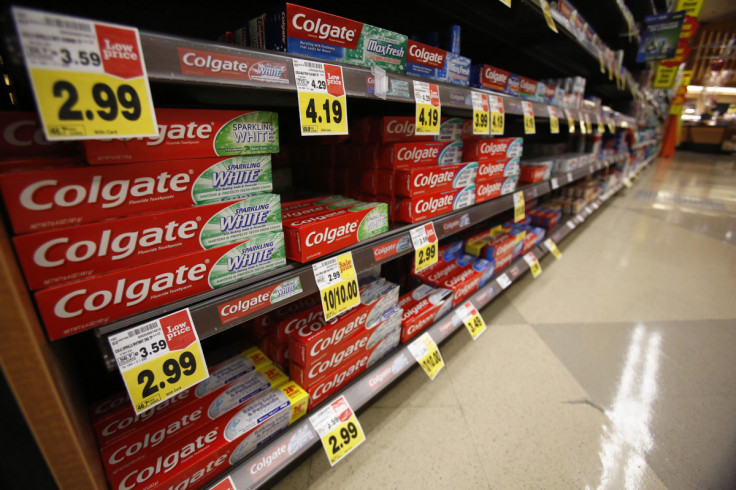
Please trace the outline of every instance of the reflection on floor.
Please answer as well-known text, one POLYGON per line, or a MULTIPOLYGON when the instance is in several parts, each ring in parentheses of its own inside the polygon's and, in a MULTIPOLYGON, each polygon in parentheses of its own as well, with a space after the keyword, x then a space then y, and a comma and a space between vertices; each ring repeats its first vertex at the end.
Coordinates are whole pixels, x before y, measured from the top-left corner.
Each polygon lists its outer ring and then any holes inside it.
POLYGON ((634 488, 736 488, 736 304, 733 300, 736 278, 736 159, 680 152, 675 159, 661 161, 560 245, 563 260, 545 259, 540 278, 526 276, 485 309, 483 315, 490 328, 475 342, 462 330, 440 347, 447 366, 432 383, 417 368, 359 416, 368 441, 332 469, 322 451, 317 451, 276 485, 280 488, 634 488))

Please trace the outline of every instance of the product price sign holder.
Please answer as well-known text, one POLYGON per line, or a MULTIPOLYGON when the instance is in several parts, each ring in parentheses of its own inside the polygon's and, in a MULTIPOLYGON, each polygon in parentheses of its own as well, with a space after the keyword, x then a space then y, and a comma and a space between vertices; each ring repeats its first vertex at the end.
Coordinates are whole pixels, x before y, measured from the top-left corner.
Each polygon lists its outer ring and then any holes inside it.
POLYGON ((316 283, 319 289, 325 320, 330 320, 339 314, 360 304, 360 295, 352 252, 347 252, 337 256, 324 260, 313 265, 313 271, 316 283))
POLYGON ((437 374, 444 366, 444 362, 440 352, 436 344, 428 332, 425 332, 415 340, 407 345, 407 347, 412 355, 432 381, 437 374))
POLYGON ((511 1, 513 0, 499 0, 500 2, 510 8, 511 8, 511 1))
POLYGON ((46 137, 49 141, 156 136, 158 131, 138 30, 134 28, 50 13, 14 6, 12 10, 30 80, 46 137))
POLYGON ((423 135, 439 135, 441 107, 438 85, 414 80, 413 84, 416 107, 415 133, 423 135))
POLYGON ((532 277, 536 279, 542 272, 541 264, 539 264, 538 260, 535 255, 531 252, 524 255, 525 262, 529 265, 532 275, 532 277))
POLYGON ((326 135, 348 135, 348 129, 347 106, 342 67, 319 62, 294 59, 292 60, 297 90, 301 132, 301 136, 326 135))
POLYGON ((605 64, 603 56, 603 53, 599 51, 598 58, 599 58, 600 68, 600 73, 605 74, 605 64))
POLYGON ((624 182, 624 186, 628 189, 630 189, 633 185, 630 179, 629 178, 625 178, 623 184, 624 182))
POLYGON ((438 262, 438 240, 434 228, 434 224, 430 222, 410 230, 411 239, 415 250, 415 271, 418 272, 438 262))
POLYGON ((550 238, 549 238, 544 241, 545 246, 552 254, 557 260, 561 259, 562 255, 562 254, 557 246, 554 241, 550 238))
POLYGON ((521 101, 522 106, 524 123, 524 134, 536 134, 534 115, 533 108, 531 102, 527 101, 521 101))
POLYGON ((556 108, 552 106, 547 106, 549 116, 550 124, 550 130, 551 134, 559 134, 559 122, 556 110, 556 108))
POLYGON ((569 109, 564 109, 565 114, 568 122, 568 132, 571 134, 575 133, 575 122, 572 113, 569 109))
POLYGON ((548 26, 553 32, 558 33, 558 30, 554 21, 552 17, 550 8, 547 0, 539 0, 546 22, 548 26))
POLYGON ((480 313, 470 301, 467 301, 456 310, 456 315, 465 326, 471 335, 472 339, 476 340, 482 333, 486 331, 486 325, 480 313))
POLYGON ((209 374, 197 333, 188 308, 109 336, 108 340, 134 409, 137 415, 161 403, 179 392, 208 378, 209 374))
POLYGON ((480 135, 487 135, 490 131, 489 103, 487 94, 479 93, 481 92, 471 91, 471 95, 473 107, 473 134, 480 135))
POLYGON ((581 112, 579 112, 579 118, 580 130, 581 134, 585 135, 587 133, 587 129, 586 127, 584 114, 581 110, 581 112))
POLYGON ((505 117, 503 98, 498 96, 489 96, 490 100, 491 120, 491 135, 504 135, 505 117))
POLYGON ((615 124, 612 118, 607 118, 607 123, 609 131, 611 134, 615 134, 615 124))
POLYGON ((514 222, 517 223, 523 221, 525 218, 525 206, 524 195, 523 191, 519 191, 514 193, 513 197, 514 205, 514 222))
POLYGON ((319 436, 331 466, 333 466, 365 441, 365 436, 361 425, 352 409, 344 396, 341 396, 328 405, 320 409, 308 419, 319 436))
POLYGON ((228 475, 209 489, 212 490, 236 490, 236 487, 230 475, 228 475))
POLYGON ((605 132, 605 128, 602 121, 600 114, 596 113, 596 119, 598 132, 599 134, 603 134, 605 132))
POLYGON ((584 116, 586 125, 586 130, 587 134, 593 134, 593 128, 591 118, 589 114, 584 112, 584 116))
POLYGON ((552 190, 559 188, 559 184, 557 178, 551 178, 551 186, 552 190))
POLYGON ((501 286, 501 288, 505 290, 506 289, 510 286, 512 282, 508 277, 509 276, 505 273, 502 274, 496 278, 497 283, 501 286))

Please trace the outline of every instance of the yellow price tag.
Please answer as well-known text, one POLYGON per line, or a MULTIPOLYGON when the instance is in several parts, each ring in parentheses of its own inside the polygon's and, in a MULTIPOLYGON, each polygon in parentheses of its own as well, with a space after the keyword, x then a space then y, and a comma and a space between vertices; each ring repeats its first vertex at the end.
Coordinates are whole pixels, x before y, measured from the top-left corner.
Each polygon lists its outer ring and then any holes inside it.
POLYGON ((613 80, 613 71, 611 67, 612 66, 607 66, 608 71, 608 75, 609 81, 612 80, 613 80))
POLYGON ((13 12, 26 64, 47 140, 62 140, 122 137, 155 136, 158 132, 138 31, 133 28, 22 8, 14 7, 13 12))
POLYGON ((504 133, 505 117, 503 99, 497 96, 490 96, 491 114, 491 135, 503 135, 504 133))
POLYGON ((531 102, 527 101, 521 101, 524 121, 524 134, 535 134, 535 124, 533 108, 531 102))
POLYGON ((365 441, 365 437, 362 427, 345 397, 343 395, 310 417, 310 422, 319 435, 331 466, 333 466, 365 441))
POLYGON ((415 271, 418 272, 436 263, 438 259, 438 242, 433 223, 429 223, 410 230, 411 239, 415 249, 415 271))
POLYGON ((473 134, 477 134, 484 135, 489 134, 490 130, 489 104, 487 95, 479 92, 472 91, 471 95, 473 107, 473 134))
POLYGON ((481 315, 470 301, 467 301, 456 310, 457 316, 466 327, 474 341, 486 330, 486 325, 481 315))
POLYGON ((136 414, 141 413, 159 404, 179 392, 208 378, 209 374, 198 337, 189 310, 185 309, 165 316, 161 318, 110 336, 109 341, 114 355, 136 414))
POLYGON ((510 8, 511 6, 511 0, 498 0, 505 5, 510 8))
POLYGON ((523 191, 518 191, 513 195, 514 205, 514 222, 518 223, 525 219, 525 206, 524 195, 523 191))
POLYGON ((579 118, 580 130, 581 134, 586 134, 587 132, 584 115, 583 114, 581 111, 579 114, 579 118))
POLYGON ((586 113, 584 117, 585 117, 586 129, 587 134, 593 134, 593 129, 592 122, 590 116, 586 113))
POLYGON ((620 73, 617 69, 614 73, 616 81, 617 88, 621 89, 621 82, 620 73))
POLYGON ((524 255, 524 260, 526 261, 530 268, 533 278, 537 278, 542 272, 541 263, 540 265, 536 257, 533 253, 530 252, 524 255))
POLYGON ((428 332, 424 332, 421 336, 414 341, 408 344, 407 347, 412 355, 432 381, 444 366, 444 362, 436 344, 428 332))
POLYGON ((625 77, 621 77, 621 83, 623 92, 624 91, 626 90, 626 79, 625 77))
POLYGON ((357 277, 351 252, 347 252, 338 256, 327 259, 313 265, 313 271, 316 283, 319 289, 325 320, 329 320, 342 313, 360 304, 360 297, 357 277))
POLYGON ((559 121, 557 115, 556 108, 552 106, 547 106, 550 122, 550 130, 551 134, 559 134, 559 121))
POLYGON ((553 32, 558 33, 558 30, 554 21, 552 17, 549 5, 546 0, 540 0, 540 5, 542 9, 546 22, 548 26, 553 32))
POLYGON ((547 239, 546 239, 544 243, 546 247, 552 254, 557 260, 561 259, 562 255, 559 249, 555 243, 551 238, 547 239))
POLYGON ((624 180, 624 184, 627 189, 630 189, 633 185, 630 179, 629 180, 628 178, 624 180))
POLYGON ((575 122, 572 113, 569 109, 564 109, 565 112, 568 124, 568 130, 570 134, 574 134, 575 132, 575 122))
POLYGON ((298 95, 298 100, 301 132, 302 136, 317 135, 348 135, 348 125, 346 96, 344 86, 342 67, 313 61, 292 59, 298 95))
POLYGON ((432 135, 439 135, 441 108, 438 85, 414 80, 413 82, 416 106, 415 117, 416 115, 415 130, 415 134, 432 135))
POLYGON ((598 114, 596 114, 597 128, 599 134, 603 134, 605 132, 605 128, 602 122, 601 116, 598 114))
POLYGON ((605 64, 602 53, 599 53, 600 72, 605 74, 605 64))

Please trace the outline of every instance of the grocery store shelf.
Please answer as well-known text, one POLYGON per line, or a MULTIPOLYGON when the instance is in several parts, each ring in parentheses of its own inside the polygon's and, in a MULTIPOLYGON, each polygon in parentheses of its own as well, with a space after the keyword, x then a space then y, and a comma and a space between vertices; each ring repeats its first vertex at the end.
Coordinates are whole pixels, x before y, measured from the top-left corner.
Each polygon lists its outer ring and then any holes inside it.
MULTIPOLYGON (((320 439, 309 421, 308 415, 266 445, 260 450, 215 479, 208 489, 213 489, 223 478, 230 477, 238 490, 259 488, 319 443, 320 439)), ((343 396, 354 410, 358 411, 365 405, 417 364, 407 346, 403 345, 360 376, 332 399, 343 396)), ((471 296, 470 300, 477 309, 482 309, 504 290, 497 278, 504 275, 513 283, 530 269, 523 258, 519 258, 471 296)), ((584 209, 581 213, 570 218, 555 229, 549 236, 557 243, 562 240, 594 213, 604 203, 623 187, 621 183, 584 209)), ((460 319, 453 310, 426 330, 438 345, 463 326, 460 319)), ((539 260, 548 252, 545 246, 539 245, 532 252, 539 260)), ((641 168, 651 162, 652 158, 642 163, 641 168)))
POLYGON ((634 143, 631 147, 632 150, 636 150, 644 147, 652 145, 657 144, 658 140, 656 139, 650 139, 652 140, 647 140, 642 142, 634 143))
MULTIPOLYGON (((105 364, 109 370, 115 370, 115 363, 106 336, 125 328, 142 323, 188 306, 200 339, 204 339, 243 323, 248 320, 318 291, 314 278, 311 263, 301 264, 289 261, 285 267, 221 288, 213 290, 109 323, 95 330, 105 364), (301 284, 302 292, 277 303, 268 303, 262 308, 252 310, 228 322, 221 314, 221 310, 225 305, 257 296, 274 286, 297 277, 301 284)), ((509 194, 477 205, 472 206, 420 223, 394 225, 388 232, 326 256, 319 260, 351 251, 358 274, 406 254, 413 252, 411 245, 410 230, 427 222, 433 221, 439 240, 513 208, 513 195, 509 194), (376 252, 393 243, 403 243, 406 247, 395 246, 396 253, 376 259, 376 252)), ((525 186, 516 190, 524 192, 525 201, 529 201, 614 163, 617 158, 629 158, 623 155, 602 160, 594 160, 592 155, 579 154, 568 156, 580 160, 583 165, 572 171, 555 175, 551 180, 525 186)))

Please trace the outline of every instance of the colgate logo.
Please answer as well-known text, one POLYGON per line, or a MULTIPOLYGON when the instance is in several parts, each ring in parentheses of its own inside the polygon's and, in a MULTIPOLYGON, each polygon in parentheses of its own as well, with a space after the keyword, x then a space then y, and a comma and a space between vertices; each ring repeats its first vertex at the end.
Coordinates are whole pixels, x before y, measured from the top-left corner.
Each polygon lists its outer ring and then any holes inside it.
POLYGON ((329 44, 341 46, 351 49, 356 49, 362 27, 362 23, 321 12, 289 4, 287 8, 292 14, 288 28, 288 36, 311 40, 318 40, 329 44))
POLYGON ((335 228, 327 226, 323 231, 313 231, 308 234, 305 241, 306 245, 311 248, 323 243, 326 244, 331 244, 338 240, 351 235, 357 232, 358 224, 355 220, 351 222, 335 228))
POLYGON ((415 208, 415 212, 419 215, 426 213, 435 214, 439 210, 452 206, 454 199, 454 194, 449 194, 440 198, 427 200, 422 199, 417 201, 415 208))
POLYGON ((399 120, 390 120, 386 127, 386 132, 389 134, 398 134, 403 135, 407 137, 413 136, 415 132, 415 124, 408 120, 402 122, 399 120))
POLYGON ((346 346, 343 350, 335 352, 328 358, 314 364, 308 373, 308 379, 312 380, 316 379, 330 369, 341 364, 343 360, 360 350, 364 349, 369 339, 366 337, 362 337, 354 342, 346 346))
POLYGON ((383 384, 386 379, 393 374, 393 366, 387 366, 387 367, 375 374, 370 378, 368 382, 369 386, 373 389, 383 384))
POLYGON ((293 332, 299 330, 307 326, 313 325, 317 325, 321 326, 324 325, 324 317, 321 310, 310 310, 308 316, 304 317, 298 317, 291 320, 286 324, 284 331, 287 337, 293 332))
POLYGON ((534 94, 536 93, 536 82, 534 82, 525 78, 521 78, 520 81, 520 86, 521 90, 525 92, 525 93, 534 94))
POLYGON ((310 395, 311 403, 316 404, 323 396, 327 395, 334 390, 338 388, 354 375, 362 371, 366 368, 369 357, 369 355, 365 355, 360 357, 347 368, 338 372, 328 380, 318 386, 310 391, 310 395))
POLYGON ((495 182, 488 184, 482 184, 477 187, 477 191, 479 196, 484 197, 489 197, 498 195, 500 191, 502 186, 502 182, 498 181, 499 182, 495 182))
POLYGON ((416 163, 433 160, 437 159, 439 152, 439 147, 431 147, 422 149, 415 147, 413 148, 400 148, 397 153, 397 161, 412 161, 416 163))
POLYGON ((479 166, 479 174, 483 176, 491 176, 497 174, 503 174, 505 166, 505 163, 500 163, 496 164, 487 164, 479 166))
MULTIPOLYGON (((317 340, 312 346, 310 350, 310 354, 312 357, 316 357, 333 345, 337 345, 344 339, 349 337, 349 335, 356 331, 365 324, 368 315, 365 313, 360 316, 341 328, 335 329, 330 336, 317 340)), ((305 337, 311 334, 313 332, 303 332, 299 329, 298 336, 305 337)))
POLYGON ((505 153, 508 147, 508 143, 498 143, 498 144, 490 142, 482 142, 480 148, 480 155, 488 155, 493 156, 501 153, 505 153))
POLYGON ((474 274, 476 272, 471 268, 465 270, 456 276, 450 279, 445 283, 447 287, 451 288, 463 282, 474 274))
POLYGON ((508 78, 509 74, 497 70, 492 67, 487 67, 484 73, 486 80, 491 84, 503 87, 506 85, 508 78))
POLYGON ((438 173, 434 173, 427 175, 421 173, 417 174, 414 180, 414 185, 416 188, 433 187, 437 186, 437 185, 452 181, 454 176, 454 172, 448 170, 444 172, 438 173))
POLYGON ((195 120, 186 124, 170 124, 172 125, 159 124, 158 127, 159 132, 157 137, 143 137, 122 139, 122 141, 126 141, 130 139, 135 139, 141 141, 146 140, 146 146, 156 146, 160 145, 166 141, 191 140, 209 140, 212 134, 213 128, 212 124, 198 124, 195 120))
POLYGON ((39 145, 48 146, 56 144, 47 140, 44 135, 43 130, 39 128, 39 124, 37 120, 29 119, 15 122, 6 126, 3 133, 3 139, 9 144, 16 147, 29 147, 33 145, 39 145), (26 139, 21 138, 22 132, 29 133, 31 137, 26 139), (30 132, 22 130, 26 127, 30 128, 30 132))
POLYGON ((408 62, 422 64, 433 68, 440 69, 444 68, 445 60, 445 52, 439 49, 417 43, 413 41, 409 41, 409 45, 408 52, 409 56, 407 59, 408 62))

